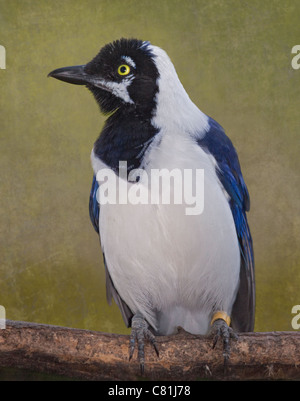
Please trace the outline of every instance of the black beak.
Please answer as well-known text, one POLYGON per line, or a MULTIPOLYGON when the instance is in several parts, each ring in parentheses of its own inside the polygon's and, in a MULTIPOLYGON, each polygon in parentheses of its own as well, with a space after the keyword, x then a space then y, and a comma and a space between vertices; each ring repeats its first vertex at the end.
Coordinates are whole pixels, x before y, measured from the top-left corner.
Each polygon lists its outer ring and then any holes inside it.
POLYGON ((89 85, 97 87, 106 91, 110 92, 113 90, 108 86, 107 86, 103 79, 89 74, 84 71, 86 65, 79 65, 75 66, 65 67, 54 70, 48 74, 48 77, 52 77, 65 82, 78 85, 89 85))
POLYGON ((89 75, 84 72, 84 69, 85 65, 81 65, 77 66, 73 66, 56 69, 48 74, 48 77, 52 77, 57 79, 63 81, 74 84, 81 85, 85 85, 89 83, 90 83, 91 79, 89 75))

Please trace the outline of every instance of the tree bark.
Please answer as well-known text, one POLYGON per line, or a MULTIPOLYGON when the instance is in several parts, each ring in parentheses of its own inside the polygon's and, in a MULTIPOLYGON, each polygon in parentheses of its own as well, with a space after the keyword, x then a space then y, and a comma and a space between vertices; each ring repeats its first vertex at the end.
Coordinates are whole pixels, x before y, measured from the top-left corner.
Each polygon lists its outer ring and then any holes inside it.
MULTIPOLYGON (((212 338, 193 335, 181 331, 178 335, 157 337, 157 343, 160 355, 158 358, 148 342, 145 347, 145 369, 144 378, 150 380, 216 380, 291 380, 300 379, 300 332, 279 332, 247 333, 239 334, 239 340, 232 342, 230 359, 228 367, 224 370, 222 351, 222 344, 217 344, 216 348, 212 350, 212 338)), ((128 360, 129 336, 121 335, 33 323, 12 321, 7 320, 5 329, 0 330, 0 367, 11 367, 87 380, 134 380, 141 379, 139 364, 135 353, 131 361, 128 360)))

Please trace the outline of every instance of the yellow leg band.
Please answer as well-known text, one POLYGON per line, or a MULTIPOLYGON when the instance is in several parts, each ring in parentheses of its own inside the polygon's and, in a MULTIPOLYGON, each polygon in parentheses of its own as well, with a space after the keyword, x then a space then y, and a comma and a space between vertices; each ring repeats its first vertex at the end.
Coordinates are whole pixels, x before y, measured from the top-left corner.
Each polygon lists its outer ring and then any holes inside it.
POLYGON ((211 322, 211 326, 217 319, 221 319, 224 320, 227 324, 229 327, 231 321, 230 317, 226 312, 222 311, 216 311, 213 316, 211 322))

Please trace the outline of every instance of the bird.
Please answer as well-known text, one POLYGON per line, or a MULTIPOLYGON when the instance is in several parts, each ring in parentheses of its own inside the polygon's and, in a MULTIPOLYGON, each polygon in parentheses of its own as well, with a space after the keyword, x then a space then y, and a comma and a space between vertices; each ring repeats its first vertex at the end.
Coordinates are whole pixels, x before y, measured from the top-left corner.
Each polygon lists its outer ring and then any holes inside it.
MULTIPOLYGON (((237 151, 221 125, 199 109, 186 92, 170 58, 164 50, 148 41, 132 38, 121 38, 105 45, 93 59, 85 64, 55 69, 47 75, 68 83, 86 86, 93 95, 106 119, 102 130, 94 144, 91 154, 93 177, 89 200, 89 214, 94 228, 99 236, 105 271, 107 301, 111 304, 113 298, 119 308, 126 326, 132 328, 129 340, 129 360, 138 347, 138 359, 143 374, 145 364, 144 341, 150 342, 158 356, 157 336, 177 334, 179 327, 192 334, 213 335, 213 347, 222 340, 224 363, 229 360, 232 339, 236 339, 239 332, 253 331, 255 318, 255 279, 253 242, 246 214, 250 209, 250 197, 242 173, 237 151), (152 188, 145 178, 153 172, 162 170, 182 174, 187 170, 194 174, 190 184, 194 190, 198 184, 196 171, 203 171, 203 206, 197 214, 193 209, 187 214, 187 202, 100 202, 99 193, 105 184, 99 178, 99 173, 109 171, 116 182, 128 185, 126 190, 136 192, 146 189, 148 195, 152 188)), ((171 194, 176 192, 175 181, 168 186, 171 194)), ((160 187, 159 197, 164 192, 160 187)))

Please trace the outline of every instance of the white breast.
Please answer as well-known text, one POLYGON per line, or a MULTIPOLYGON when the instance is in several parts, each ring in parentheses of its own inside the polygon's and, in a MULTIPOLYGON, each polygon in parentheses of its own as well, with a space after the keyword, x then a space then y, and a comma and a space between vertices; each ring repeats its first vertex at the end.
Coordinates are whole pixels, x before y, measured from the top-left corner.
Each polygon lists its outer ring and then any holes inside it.
MULTIPOLYGON (((158 146, 153 145, 148 155, 145 170, 150 173, 152 168, 159 169, 204 169, 204 210, 202 214, 194 216, 186 215, 186 204, 176 205, 153 204, 137 205, 127 204, 101 205, 100 220, 100 236, 110 274, 116 288, 122 298, 134 313, 140 311, 152 326, 162 334, 170 334, 178 325, 194 333, 203 333, 207 331, 213 307, 230 312, 238 283, 240 260, 238 244, 232 215, 227 201, 217 179, 211 158, 195 143, 173 132, 172 136, 162 134, 162 138, 158 146)), ((136 184, 130 184, 129 188, 144 185, 140 182, 136 184)))

